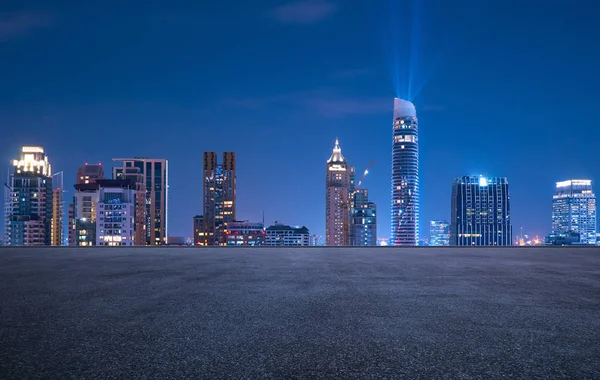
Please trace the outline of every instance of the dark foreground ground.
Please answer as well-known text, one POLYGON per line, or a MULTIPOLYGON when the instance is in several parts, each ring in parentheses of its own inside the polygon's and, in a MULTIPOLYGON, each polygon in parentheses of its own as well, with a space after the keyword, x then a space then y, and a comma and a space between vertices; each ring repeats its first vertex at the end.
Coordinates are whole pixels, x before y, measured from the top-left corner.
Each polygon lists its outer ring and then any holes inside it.
POLYGON ((492 379, 600 379, 600 249, 565 248, 503 249, 188 249, 176 248, 154 249, 0 249, 0 379, 112 379, 313 378, 492 379))

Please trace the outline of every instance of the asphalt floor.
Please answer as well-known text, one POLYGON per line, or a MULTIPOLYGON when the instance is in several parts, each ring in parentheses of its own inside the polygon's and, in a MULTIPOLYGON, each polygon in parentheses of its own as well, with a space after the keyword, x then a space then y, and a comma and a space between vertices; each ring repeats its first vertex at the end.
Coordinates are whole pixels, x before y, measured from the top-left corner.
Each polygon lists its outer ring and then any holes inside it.
POLYGON ((322 248, 0 248, 0 379, 520 379, 600 379, 600 248, 322 248))

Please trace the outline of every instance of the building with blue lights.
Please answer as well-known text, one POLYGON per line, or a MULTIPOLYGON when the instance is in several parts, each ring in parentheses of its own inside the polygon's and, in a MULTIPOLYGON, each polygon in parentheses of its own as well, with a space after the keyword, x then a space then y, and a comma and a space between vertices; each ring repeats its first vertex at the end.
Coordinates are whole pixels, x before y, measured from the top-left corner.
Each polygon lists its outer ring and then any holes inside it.
POLYGON ((397 246, 417 246, 419 239, 419 160, 418 137, 418 122, 414 105, 410 101, 394 98, 394 112, 392 146, 392 181, 391 230, 390 245, 397 246))
POLYGON ((512 246, 512 227, 510 217, 510 200, 508 182, 505 177, 465 176, 454 180, 451 199, 450 245, 455 246, 512 246))
POLYGON ((578 233, 580 238, 579 243, 586 244, 595 245, 597 241, 597 222, 596 197, 592 190, 592 185, 591 180, 569 180, 556 183, 556 192, 553 197, 552 208, 552 234, 558 236, 571 233, 578 233))
POLYGON ((429 246, 449 246, 449 222, 444 220, 436 220, 430 222, 429 246))
POLYGON ((369 202, 367 189, 360 189, 355 191, 352 208, 350 245, 355 246, 377 246, 377 215, 375 203, 369 202))

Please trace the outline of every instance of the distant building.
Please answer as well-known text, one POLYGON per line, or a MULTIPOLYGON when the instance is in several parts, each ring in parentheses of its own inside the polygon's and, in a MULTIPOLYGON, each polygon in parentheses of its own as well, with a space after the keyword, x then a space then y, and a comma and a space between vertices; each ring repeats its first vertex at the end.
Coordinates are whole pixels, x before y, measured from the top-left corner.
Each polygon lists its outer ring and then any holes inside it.
POLYGON ((351 232, 351 246, 377 246, 377 227, 376 206, 374 202, 369 202, 367 189, 360 189, 354 192, 354 200, 352 209, 351 232))
POLYGON ((164 159, 136 158, 117 158, 112 161, 123 163, 122 166, 113 168, 113 179, 126 179, 135 176, 140 178, 143 182, 138 182, 134 187, 137 193, 141 191, 138 184, 142 183, 145 188, 145 198, 144 202, 145 209, 143 214, 144 222, 144 235, 145 245, 163 245, 167 243, 168 233, 168 209, 169 203, 168 160, 164 159), (134 170, 133 168, 139 168, 139 173, 134 170))
POLYGON ((69 205, 68 238, 68 246, 96 246, 96 213, 99 194, 99 187, 96 183, 97 180, 104 179, 104 170, 101 164, 95 165, 86 165, 78 167, 76 182, 74 186, 75 192, 73 198, 73 202, 69 205))
POLYGON ((449 222, 444 220, 435 220, 430 222, 430 226, 429 245, 432 246, 449 246, 449 222))
POLYGON ((5 244, 12 246, 36 246, 51 245, 52 239, 53 202, 55 197, 53 191, 51 166, 42 147, 30 146, 23 146, 20 158, 12 161, 12 173, 9 174, 8 181, 5 185, 5 244))
POLYGON ((172 246, 186 246, 188 245, 185 237, 175 236, 169 236, 167 241, 167 245, 172 246))
POLYGON ((286 225, 276 223, 266 229, 265 242, 265 246, 309 246, 310 242, 310 237, 309 230, 305 227, 293 227, 286 225))
POLYGON ((389 239, 387 238, 378 238, 377 241, 377 245, 380 246, 389 246, 389 239))
POLYGON ((395 97, 394 102, 392 163, 392 183, 391 232, 390 245, 397 246, 417 246, 419 239, 419 166, 418 121, 415 106, 411 102, 395 97))
POLYGON ((193 217, 194 230, 193 234, 194 238, 194 245, 201 246, 208 245, 208 241, 212 241, 212 234, 209 236, 205 230, 204 221, 204 217, 201 215, 197 215, 193 217))
POLYGON ((338 140, 336 139, 332 154, 327 161, 326 168, 326 213, 325 217, 326 229, 326 246, 342 246, 350 244, 349 239, 350 234, 349 227, 349 209, 344 207, 344 203, 349 201, 349 197, 352 189, 354 173, 352 167, 347 164, 346 160, 343 156, 338 140))
POLYGON ((582 244, 581 239, 580 233, 574 232, 568 232, 566 233, 552 233, 546 236, 545 241, 545 245, 557 245, 561 246, 570 245, 578 245, 582 244))
POLYGON ((240 221, 234 221, 228 223, 226 234, 226 242, 228 246, 261 246, 265 245, 265 238, 266 234, 263 223, 258 222, 240 221))
POLYGON ((552 208, 552 234, 557 235, 563 235, 572 232, 578 233, 580 237, 580 243, 584 244, 595 245, 597 241, 597 222, 596 197, 592 190, 592 185, 591 180, 568 180, 556 183, 556 192, 553 197, 552 208))
POLYGON ((466 176, 455 179, 452 189, 451 208, 450 245, 457 246, 512 246, 512 227, 510 219, 510 199, 507 179, 502 177, 487 177, 466 176))
MULTIPOLYGON (((217 163, 217 156, 216 152, 204 152, 203 173, 203 229, 202 242, 198 242, 199 245, 227 245, 227 234, 228 224, 234 221, 236 217, 236 156, 234 152, 224 152, 222 165, 217 163)), ((199 235, 195 235, 196 240, 199 235)))
POLYGON ((135 225, 134 221, 136 213, 136 183, 130 179, 124 180, 105 179, 95 181, 99 187, 97 211, 96 232, 96 245, 101 246, 131 246, 135 245, 135 225))

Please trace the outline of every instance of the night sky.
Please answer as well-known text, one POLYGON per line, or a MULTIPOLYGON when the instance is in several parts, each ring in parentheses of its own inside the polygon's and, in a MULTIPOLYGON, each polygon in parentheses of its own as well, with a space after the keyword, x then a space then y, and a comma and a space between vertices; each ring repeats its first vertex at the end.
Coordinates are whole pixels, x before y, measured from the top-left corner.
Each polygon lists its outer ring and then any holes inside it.
POLYGON ((325 163, 338 136, 345 157, 361 172, 372 159, 377 160, 364 184, 379 207, 378 237, 389 237, 390 181, 393 96, 409 93, 417 108, 420 132, 421 237, 427 236, 430 219, 449 219, 451 183, 454 177, 479 174, 508 177, 512 200, 512 220, 516 236, 521 225, 526 233, 543 235, 550 230, 551 200, 556 181, 574 178, 592 178, 599 192, 600 92, 600 28, 596 25, 600 7, 594 0, 455 0, 404 1, 322 0, 293 2, 260 0, 246 0, 150 3, 145 1, 97 2, 77 0, 56 3, 4 1, 0 7, 0 159, 6 171, 22 145, 42 145, 46 150, 55 171, 64 171, 70 200, 77 167, 87 162, 112 166, 111 158, 141 156, 170 160, 170 236, 192 236, 192 216, 201 213, 202 151, 236 151, 238 162, 238 219, 264 220, 308 227, 312 233, 324 234, 325 163))

